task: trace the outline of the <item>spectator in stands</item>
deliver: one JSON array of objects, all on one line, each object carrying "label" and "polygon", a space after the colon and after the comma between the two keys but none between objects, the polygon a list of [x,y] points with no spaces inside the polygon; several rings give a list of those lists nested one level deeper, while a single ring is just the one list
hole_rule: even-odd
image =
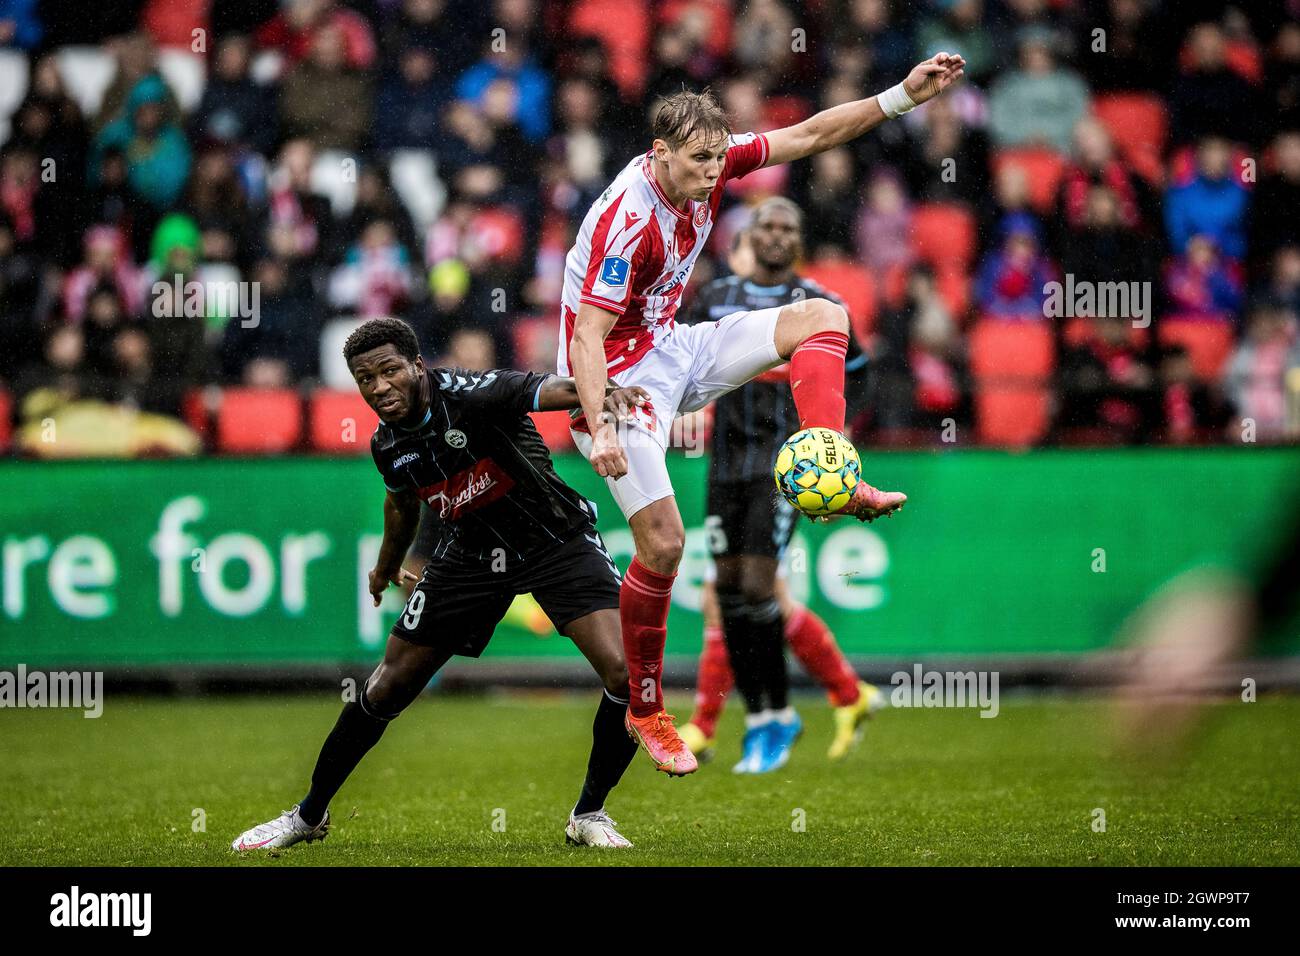
[{"label": "spectator in stands", "polygon": [[872,366],[872,402],[875,427],[886,431],[921,428],[938,430],[946,417],[962,425],[970,423],[972,414],[971,379],[960,330],[937,289],[934,276],[927,268],[919,268],[910,275],[905,305],[883,312],[879,321],[879,347]]},{"label": "spectator in stands", "polygon": [[1300,23],[1290,21],[1282,24],[1270,50],[1263,87],[1268,93],[1277,112],[1277,123],[1284,128],[1300,128]]},{"label": "spectator in stands", "polygon": [[1163,349],[1160,361],[1160,395],[1161,437],[1164,441],[1179,444],[1202,439],[1220,433],[1228,420],[1228,411],[1219,393],[1196,374],[1189,352],[1184,346],[1174,345]]},{"label": "spectator in stands", "polygon": [[208,150],[198,159],[183,210],[197,223],[202,235],[201,257],[204,261],[226,263],[245,269],[251,262],[251,239],[249,233],[250,212],[241,182],[236,174],[230,155],[225,149]]},{"label": "spectator in stands", "polygon": [[91,179],[97,181],[103,154],[112,149],[119,149],[126,155],[128,183],[135,194],[157,209],[166,209],[176,204],[189,173],[191,160],[190,147],[181,128],[167,117],[167,91],[162,79],[149,74],[139,81],[128,96],[125,115],[104,127],[96,140]]},{"label": "spectator in stands", "polygon": [[800,71],[801,61],[808,58],[795,55],[791,39],[797,25],[794,15],[777,0],[756,0],[741,6],[734,24],[731,54],[737,66],[748,74],[757,78],[766,86],[773,86],[779,81],[787,85]]},{"label": "spectator in stands", "polygon": [[0,0],[0,47],[12,46],[20,49],[33,50],[39,45],[44,33],[44,28],[36,13],[36,0]]},{"label": "spectator in stands", "polygon": [[401,49],[396,58],[397,69],[387,72],[381,80],[376,100],[374,138],[374,148],[383,152],[404,148],[435,149],[439,144],[439,118],[447,102],[448,77],[439,68],[440,51],[412,45]]},{"label": "spectator in stands", "polygon": [[380,219],[368,224],[357,242],[347,252],[341,265],[334,270],[330,279],[330,301],[333,306],[365,319],[403,313],[415,287],[409,251],[398,242],[395,229],[389,221]]},{"label": "spectator in stands", "polygon": [[806,212],[808,221],[816,225],[809,236],[812,259],[819,259],[832,252],[841,255],[849,253],[854,247],[855,220],[859,203],[856,174],[852,153],[844,146],[814,155],[811,160],[812,176],[806,187],[806,195],[800,198],[799,203]]},{"label": "spectator in stands", "polygon": [[446,0],[401,0],[400,9],[393,10],[383,25],[381,36],[381,46],[385,59],[390,62],[412,47],[428,51],[437,57],[437,74],[446,77],[460,76],[478,56],[478,40],[487,32],[487,9],[475,5],[457,4],[453,11]]},{"label": "spectator in stands", "polygon": [[15,378],[15,393],[19,398],[19,420],[39,420],[40,416],[53,406],[85,397],[95,397],[103,393],[104,387],[102,380],[87,364],[84,334],[80,328],[65,325],[51,327],[43,343],[40,358],[23,368]]},{"label": "spectator in stands", "polygon": [[942,50],[959,50],[966,62],[966,71],[972,82],[983,84],[998,66],[998,56],[994,39],[984,22],[983,0],[938,0],[930,5],[940,16],[933,15],[922,20],[917,30],[917,40],[912,59],[929,57]]},{"label": "spectator in stands", "polygon": [[251,48],[249,39],[245,35],[234,34],[219,39],[215,52],[213,69],[191,122],[192,134],[197,138],[205,138],[226,144],[246,146],[264,155],[270,154],[278,134],[276,119],[278,112],[274,87],[253,82],[249,71]]},{"label": "spectator in stands", "polygon": [[[183,394],[210,379],[210,362],[206,343],[207,315],[206,295],[193,298],[191,282],[197,280],[202,238],[194,221],[180,214],[169,214],[160,222],[153,238],[151,260],[148,267],[150,297],[147,322],[152,364],[157,370],[155,385],[161,396],[157,409],[179,416]],[[181,297],[176,296],[178,285]]]},{"label": "spectator in stands", "polygon": [[1231,148],[1226,140],[1218,136],[1207,136],[1197,145],[1195,174],[1191,181],[1168,190],[1165,203],[1165,223],[1171,249],[1176,255],[1183,252],[1192,236],[1202,234],[1210,236],[1224,255],[1240,262],[1245,257],[1247,217],[1250,195],[1233,165]]},{"label": "spectator in stands", "polygon": [[1297,213],[1300,209],[1300,129],[1290,129],[1279,133],[1272,141],[1273,164],[1276,170],[1265,176],[1259,183],[1250,204],[1249,243],[1250,256],[1257,269],[1264,267],[1281,246],[1300,244],[1300,225],[1297,221]]},{"label": "spectator in stands", "polygon": [[127,239],[133,260],[140,261],[147,257],[148,245],[157,212],[144,206],[134,199],[128,181],[128,171],[125,153],[119,148],[110,148],[105,150],[100,158],[98,181],[90,187],[75,218],[76,229],[82,232],[96,224],[112,225]]},{"label": "spectator in stands", "polygon": [[35,358],[39,337],[36,333],[35,310],[38,297],[41,292],[41,260],[37,255],[17,249],[13,227],[7,216],[0,210],[0,380],[10,379],[26,364]]},{"label": "spectator in stands", "polygon": [[0,208],[10,225],[15,244],[18,249],[45,257],[57,255],[62,249],[61,225],[54,219],[53,210],[57,205],[52,195],[57,189],[57,182],[47,189],[41,180],[40,158],[30,147],[22,144],[11,144],[0,153]]},{"label": "spectator in stands", "polygon": [[1061,241],[1061,262],[1064,273],[1075,275],[1076,279],[1098,282],[1125,281],[1153,282],[1156,275],[1156,261],[1151,252],[1150,243],[1121,221],[1121,205],[1113,191],[1103,184],[1088,187],[1081,220]]},{"label": "spectator in stands", "polygon": [[116,72],[101,101],[98,115],[94,119],[92,132],[97,136],[110,124],[120,119],[129,119],[128,100],[143,79],[151,78],[162,84],[162,101],[163,123],[180,123],[181,111],[175,95],[167,85],[158,69],[157,52],[151,37],[143,31],[137,31],[107,42],[106,47],[114,54],[116,61]]},{"label": "spectator in stands", "polygon": [[1287,245],[1278,249],[1273,257],[1269,274],[1262,290],[1264,298],[1273,299],[1295,314],[1300,315],[1300,245]]},{"label": "spectator in stands", "polygon": [[295,65],[284,78],[280,94],[280,119],[285,136],[308,138],[318,150],[336,149],[355,153],[364,146],[369,133],[371,110],[371,93],[368,77],[349,65],[344,30],[333,22],[314,29],[309,57]]},{"label": "spectator in stands", "polygon": [[441,364],[471,371],[484,371],[497,367],[495,347],[491,336],[483,329],[468,327],[462,327],[453,331],[450,337],[446,355]]},{"label": "spectator in stands", "polygon": [[528,54],[525,38],[511,36],[498,46],[495,40],[488,42],[483,58],[465,72],[455,84],[455,94],[457,98],[481,105],[490,88],[499,81],[505,81],[514,88],[515,109],[514,118],[526,138],[535,143],[544,139],[550,132],[550,105],[551,83],[549,75],[535,63]]},{"label": "spectator in stands", "polygon": [[[1078,18],[1077,47],[1085,53],[1078,59],[1092,89],[1099,93],[1155,90],[1163,88],[1166,79],[1159,66],[1163,57],[1157,54],[1163,46],[1156,6],[1141,0],[1105,0],[1104,9],[1093,15]],[[1104,52],[1095,49],[1099,41],[1104,43]]]},{"label": "spectator in stands", "polygon": [[1032,219],[1020,212],[1006,216],[1001,225],[1002,240],[999,247],[985,258],[978,271],[975,294],[979,309],[986,315],[1006,319],[1041,320],[1044,316],[1044,303],[1047,295],[1046,284],[1056,278],[1055,269],[1041,251],[1041,239],[1039,227]]},{"label": "spectator in stands", "polygon": [[1184,254],[1176,257],[1168,266],[1166,274],[1166,292],[1171,308],[1181,316],[1222,321],[1233,321],[1243,293],[1239,270],[1235,263],[1223,261],[1212,236],[1195,234],[1188,242]]},{"label": "spectator in stands", "polygon": [[[1288,426],[1287,415],[1288,378],[1300,373],[1300,345],[1296,333],[1296,315],[1275,303],[1263,300],[1252,309],[1246,324],[1246,333],[1229,362],[1225,378],[1228,395],[1244,428],[1253,424],[1257,440],[1278,440],[1286,435]],[[1300,400],[1293,392],[1293,401]]]},{"label": "spectator in stands", "polygon": [[1126,318],[1099,316],[1091,319],[1087,336],[1081,344],[1065,348],[1057,368],[1058,412],[1054,427],[1058,439],[1069,440],[1074,430],[1083,429],[1090,439],[1117,443],[1143,443],[1150,439],[1158,413],[1158,391],[1155,373],[1131,338],[1129,322]]},{"label": "spectator in stands", "polygon": [[923,110],[917,110],[907,116],[918,116],[918,121],[908,127],[907,157],[902,165],[913,195],[925,202],[963,202],[975,206],[989,195],[989,163],[987,138],[983,131],[963,123],[954,106],[954,99],[945,96],[930,101]]},{"label": "spectator in stands", "polygon": [[1069,151],[1075,126],[1088,110],[1088,87],[1075,72],[1057,65],[1053,51],[1053,35],[1039,27],[1023,30],[1019,44],[1019,68],[1000,75],[990,88],[989,101],[990,134],[995,146],[1002,148],[1041,145],[1063,153]]},{"label": "spectator in stands", "polygon": [[860,259],[874,274],[881,275],[891,269],[905,269],[915,260],[911,248],[912,211],[910,202],[900,177],[892,168],[886,167],[877,171],[867,186],[867,200],[858,218],[857,227],[857,244]]},{"label": "spectator in stands", "polygon": [[[311,172],[315,159],[314,150],[309,140],[295,139],[285,143],[281,150],[278,164],[271,178],[270,194],[261,229],[264,240],[263,254],[286,261],[291,268],[290,281],[309,281],[310,267],[321,262],[330,245],[333,221],[329,201],[311,190]],[[307,267],[296,275],[295,266]]]},{"label": "spectator in stands", "polygon": [[330,256],[332,262],[341,262],[350,248],[361,241],[363,232],[373,222],[382,220],[388,223],[394,231],[398,244],[410,253],[420,247],[411,218],[392,186],[383,167],[376,163],[368,163],[359,169],[354,205],[347,217],[337,223],[334,231],[337,236],[336,245]]},{"label": "spectator in stands", "polygon": [[[886,76],[906,75],[914,61],[914,49],[909,34],[901,25],[897,0],[851,0],[847,12],[853,31],[871,53],[875,73]],[[954,44],[954,47],[938,47],[934,48],[965,50],[964,46]]]},{"label": "spectator in stands", "polygon": [[112,226],[100,225],[87,230],[84,239],[85,255],[82,264],[70,272],[65,282],[63,292],[63,317],[72,324],[80,324],[85,318],[90,297],[93,292],[107,288],[113,291],[125,313],[134,314],[142,313],[145,302],[143,277],[132,261],[130,248],[120,230]]},{"label": "spectator in stands", "polygon": [[1094,186],[1103,186],[1115,200],[1117,222],[1126,230],[1139,230],[1143,224],[1143,185],[1115,155],[1109,134],[1105,126],[1092,117],[1085,117],[1076,126],[1074,133],[1074,153],[1061,181],[1060,204],[1063,221],[1071,229],[1078,229],[1083,225],[1088,209],[1089,197]]},{"label": "spectator in stands", "polygon": [[315,49],[320,32],[328,30],[336,32],[340,63],[353,70],[369,70],[376,61],[376,48],[370,24],[360,13],[338,5],[334,0],[284,0],[282,10],[258,29],[255,36],[258,47],[277,50],[284,56],[290,68],[308,59]]},{"label": "spectator in stands", "polygon": [[218,350],[220,375],[224,382],[252,386],[274,380],[278,386],[316,374],[319,364],[319,343],[320,325],[316,301],[310,290],[290,283],[285,263],[274,259],[264,259],[256,264],[253,274],[259,285],[260,314],[256,323],[230,322],[224,328]]},{"label": "spectator in stands", "polygon": [[1252,85],[1232,68],[1226,56],[1226,39],[1220,26],[1209,22],[1199,24],[1190,32],[1187,42],[1187,68],[1170,87],[1169,102],[1171,113],[1171,139],[1174,144],[1182,144],[1213,136],[1248,142],[1253,140],[1260,109],[1259,97]]}]

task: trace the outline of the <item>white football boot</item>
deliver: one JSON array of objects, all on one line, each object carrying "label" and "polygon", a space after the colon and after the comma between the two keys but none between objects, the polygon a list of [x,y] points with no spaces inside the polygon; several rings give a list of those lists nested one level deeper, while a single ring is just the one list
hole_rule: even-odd
[{"label": "white football boot", "polygon": [[571,813],[566,829],[566,843],[570,845],[581,845],[605,848],[630,848],[634,845],[618,832],[615,823],[603,809],[578,815]]},{"label": "white football boot", "polygon": [[248,830],[232,843],[232,849],[240,852],[261,849],[281,849],[303,841],[313,842],[327,837],[330,820],[328,809],[319,824],[314,827],[308,825],[299,815],[299,806],[295,805],[274,819]]}]

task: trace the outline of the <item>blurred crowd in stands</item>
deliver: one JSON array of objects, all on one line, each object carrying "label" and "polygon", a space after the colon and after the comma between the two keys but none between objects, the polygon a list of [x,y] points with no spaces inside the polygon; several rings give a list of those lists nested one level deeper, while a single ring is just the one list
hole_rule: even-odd
[{"label": "blurred crowd in stands", "polygon": [[[998,0],[133,0],[101,5],[62,0],[0,0],[0,447],[41,455],[42,428],[79,409],[88,432],[104,430],[92,407],[175,425],[175,432],[128,448],[191,451],[225,396],[347,387],[336,360],[340,338],[362,318],[395,314],[414,324],[430,357],[466,366],[553,369],[563,260],[583,213],[630,157],[649,148],[648,122],[658,94],[710,85],[730,112],[736,132],[777,128],[899,82],[916,61],[946,48],[969,62],[962,87],[842,148],[733,182],[691,288],[726,273],[727,251],[756,200],[784,193],[807,212],[803,270],[843,296],[871,362],[869,402],[853,428],[862,442],[937,443],[946,425],[961,439],[998,444],[1295,441],[1300,428],[1300,1]],[[1065,313],[1051,305],[1053,283],[1131,291],[1120,313],[1065,297]]]}]

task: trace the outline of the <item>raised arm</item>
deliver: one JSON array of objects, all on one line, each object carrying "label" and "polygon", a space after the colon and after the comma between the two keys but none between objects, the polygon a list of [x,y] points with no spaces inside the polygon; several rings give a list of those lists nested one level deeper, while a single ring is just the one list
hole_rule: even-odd
[{"label": "raised arm", "polygon": [[590,464],[603,477],[621,478],[627,471],[626,454],[619,445],[613,420],[602,415],[607,374],[604,340],[618,318],[617,313],[583,302],[578,309],[571,341],[569,355],[580,406],[586,418],[593,442]]},{"label": "raised arm", "polygon": [[936,96],[960,79],[964,72],[965,60],[959,55],[941,52],[914,67],[903,82],[875,96],[842,104],[820,112],[798,124],[766,133],[769,149],[766,165],[786,163],[832,149],[861,136],[889,118],[893,118]]}]

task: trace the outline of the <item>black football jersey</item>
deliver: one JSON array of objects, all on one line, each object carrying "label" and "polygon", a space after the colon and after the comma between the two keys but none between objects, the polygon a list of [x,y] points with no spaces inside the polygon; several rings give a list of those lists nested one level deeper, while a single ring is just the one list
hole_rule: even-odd
[{"label": "black football jersey", "polygon": [[502,370],[474,372],[453,368],[428,369],[430,407],[422,424],[410,430],[381,422],[371,440],[372,456],[388,490],[411,489],[430,507],[423,520],[440,522],[440,534],[429,555],[430,559],[490,563],[502,553],[507,561],[525,560],[594,527],[595,506],[557,476],[548,451],[527,412],[536,410],[539,391],[549,374]]},{"label": "black football jersey", "polygon": [[[798,429],[799,421],[791,390],[787,381],[752,381],[716,400],[710,463],[710,482],[745,481],[770,476],[780,444]],[[792,283],[764,287],[737,275],[712,281],[697,291],[686,316],[687,323],[717,320],[738,311],[750,311],[786,305],[801,299],[825,298],[842,305],[842,300],[814,281],[797,276]],[[863,389],[862,378],[867,360],[851,333],[846,358],[846,397]]]}]

